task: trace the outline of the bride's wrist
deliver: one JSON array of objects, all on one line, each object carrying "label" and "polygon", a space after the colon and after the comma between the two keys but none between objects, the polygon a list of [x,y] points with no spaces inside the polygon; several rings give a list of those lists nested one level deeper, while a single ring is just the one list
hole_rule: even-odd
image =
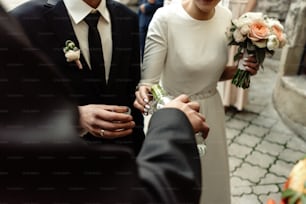
[{"label": "bride's wrist", "polygon": [[135,91],[138,91],[141,86],[145,86],[149,88],[150,90],[151,88],[153,84],[154,83],[145,83],[141,82],[143,83],[138,83],[138,84],[135,89]]}]

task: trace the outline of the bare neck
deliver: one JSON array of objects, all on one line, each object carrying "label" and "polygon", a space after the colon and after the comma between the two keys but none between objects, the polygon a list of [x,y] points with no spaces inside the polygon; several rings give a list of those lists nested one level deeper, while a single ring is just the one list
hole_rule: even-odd
[{"label": "bare neck", "polygon": [[90,6],[94,8],[97,8],[99,5],[101,1],[102,0],[82,0]]},{"label": "bare neck", "polygon": [[198,20],[207,20],[211,19],[214,15],[215,11],[215,8],[210,9],[206,10],[202,10],[198,7],[196,6],[195,1],[190,0],[186,0],[182,2],[183,7],[190,16]]}]

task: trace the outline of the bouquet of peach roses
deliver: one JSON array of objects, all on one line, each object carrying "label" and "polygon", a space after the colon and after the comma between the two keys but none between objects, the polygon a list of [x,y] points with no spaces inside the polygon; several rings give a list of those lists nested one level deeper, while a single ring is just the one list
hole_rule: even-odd
[{"label": "bouquet of peach roses", "polygon": [[[280,204],[306,204],[306,156],[300,160],[295,164],[290,173],[284,185],[282,192],[282,198],[280,202]],[[272,199],[268,199],[267,203],[265,204],[276,204],[276,202]]]},{"label": "bouquet of peach roses", "polygon": [[[268,17],[259,12],[249,12],[244,14],[239,18],[232,21],[232,25],[228,30],[226,34],[229,39],[229,45],[234,45],[238,46],[238,50],[234,57],[235,62],[240,59],[242,54],[247,55],[251,54],[255,55],[257,61],[263,69],[263,64],[266,54],[274,55],[274,49],[282,48],[286,43],[286,36],[283,31],[283,27],[279,21]],[[243,66],[239,63],[238,68],[232,80],[233,84],[239,87],[245,88],[249,88],[250,82],[250,73],[245,70]]]}]

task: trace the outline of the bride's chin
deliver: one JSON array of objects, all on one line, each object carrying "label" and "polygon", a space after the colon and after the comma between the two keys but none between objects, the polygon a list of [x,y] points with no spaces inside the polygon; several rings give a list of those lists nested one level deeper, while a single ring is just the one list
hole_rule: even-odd
[{"label": "bride's chin", "polygon": [[214,9],[214,8],[213,4],[209,2],[208,4],[207,0],[196,0],[197,3],[196,4],[198,5],[199,9],[203,11],[204,12],[209,12]]},{"label": "bride's chin", "polygon": [[198,0],[198,2],[200,2],[204,4],[211,4],[215,1],[213,0]]},{"label": "bride's chin", "polygon": [[213,1],[209,0],[196,0],[198,4],[198,5],[206,7],[210,7],[213,6]]}]

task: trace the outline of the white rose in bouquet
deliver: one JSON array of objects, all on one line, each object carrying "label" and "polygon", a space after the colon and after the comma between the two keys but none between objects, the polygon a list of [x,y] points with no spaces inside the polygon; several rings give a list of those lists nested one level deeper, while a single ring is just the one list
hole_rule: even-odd
[{"label": "white rose in bouquet", "polygon": [[280,43],[276,35],[272,35],[270,36],[269,36],[267,44],[267,48],[270,50],[274,50],[278,48],[279,48],[280,44]]}]

